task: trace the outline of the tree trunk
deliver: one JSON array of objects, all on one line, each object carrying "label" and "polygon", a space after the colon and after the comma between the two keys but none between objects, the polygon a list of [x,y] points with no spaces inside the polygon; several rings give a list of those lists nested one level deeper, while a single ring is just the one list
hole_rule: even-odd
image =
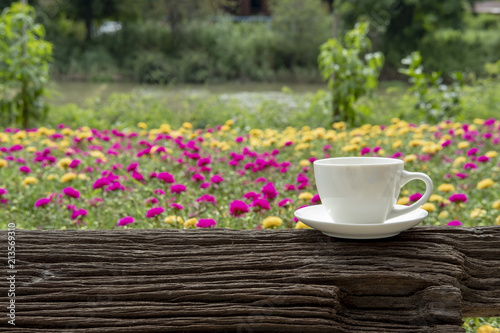
[{"label": "tree trunk", "polygon": [[[15,273],[9,273],[4,255],[4,274],[15,274],[15,326],[8,324],[6,317],[0,322],[0,331],[29,333],[54,332],[283,332],[436,332],[461,332],[462,316],[500,316],[500,227],[457,228],[449,227],[415,227],[395,237],[380,240],[352,241],[328,237],[315,230],[244,231],[223,229],[203,230],[166,230],[16,231],[16,252]],[[0,301],[4,306],[10,302],[6,292],[1,292]],[[1,290],[8,291],[6,279],[2,278]],[[2,242],[7,239],[7,231],[0,231]]]}]

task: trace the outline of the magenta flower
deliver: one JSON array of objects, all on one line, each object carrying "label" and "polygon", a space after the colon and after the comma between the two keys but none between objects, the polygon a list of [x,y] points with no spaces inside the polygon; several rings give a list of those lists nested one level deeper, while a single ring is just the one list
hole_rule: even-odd
[{"label": "magenta flower", "polygon": [[451,140],[448,140],[444,141],[441,145],[442,147],[446,147],[451,145],[452,141]]},{"label": "magenta flower", "polygon": [[292,191],[296,190],[296,186],[293,184],[287,184],[284,186],[285,190],[286,191]]},{"label": "magenta flower", "polygon": [[123,218],[118,221],[117,226],[124,226],[126,225],[134,222],[134,218],[130,216],[128,216]]},{"label": "magenta flower", "polygon": [[201,184],[200,187],[201,189],[205,189],[210,187],[210,183],[209,182],[205,182]]},{"label": "magenta flower", "polygon": [[483,156],[479,156],[477,160],[479,162],[489,162],[490,160],[491,159],[487,156],[481,155]]},{"label": "magenta flower", "polygon": [[371,149],[367,147],[365,147],[363,148],[362,149],[360,153],[361,153],[361,156],[365,155],[371,152]]},{"label": "magenta flower", "polygon": [[75,208],[72,213],[71,218],[72,220],[76,219],[81,216],[86,216],[88,214],[87,210],[83,209],[77,209]]},{"label": "magenta flower", "polygon": [[229,211],[232,216],[236,216],[237,217],[249,212],[249,208],[245,202],[240,200],[235,200],[230,203]]},{"label": "magenta flower", "polygon": [[170,187],[171,193],[176,193],[178,194],[183,192],[186,191],[186,186],[182,184],[175,184]]},{"label": "magenta flower", "polygon": [[31,171],[31,170],[28,166],[24,166],[24,165],[20,167],[19,170],[20,171],[24,173],[30,173]]},{"label": "magenta flower", "polygon": [[464,194],[458,193],[450,196],[449,199],[452,202],[466,202],[468,199],[466,195]]},{"label": "magenta flower", "polygon": [[422,196],[422,194],[417,192],[417,193],[411,195],[409,198],[410,201],[418,201]]},{"label": "magenta flower", "polygon": [[257,199],[253,201],[252,206],[257,208],[257,210],[268,210],[270,209],[270,205],[268,201],[264,199]]},{"label": "magenta flower", "polygon": [[157,178],[162,180],[167,183],[174,183],[175,181],[174,176],[167,172],[162,172],[157,175]]},{"label": "magenta flower", "polygon": [[196,173],[192,175],[191,180],[194,181],[204,181],[205,179],[205,178],[202,174]]},{"label": "magenta flower", "polygon": [[478,153],[479,149],[477,148],[472,148],[467,151],[467,156],[477,155],[476,154]]},{"label": "magenta flower", "polygon": [[201,228],[208,228],[213,227],[215,226],[217,222],[215,220],[211,219],[201,219],[197,222],[196,227]]},{"label": "magenta flower", "polygon": [[260,197],[260,194],[257,193],[253,191],[252,191],[245,193],[243,196],[243,198],[248,199],[254,200]]},{"label": "magenta flower", "polygon": [[49,202],[50,204],[51,198],[42,198],[40,199],[39,199],[35,202],[34,207],[39,207],[47,205]]},{"label": "magenta flower", "polygon": [[276,198],[279,194],[276,189],[273,183],[271,182],[268,183],[262,187],[261,191],[264,195],[265,198],[270,199]]},{"label": "magenta flower", "polygon": [[321,200],[318,194],[314,195],[311,199],[311,203],[314,204],[320,204],[321,202]]},{"label": "magenta flower", "polygon": [[1,196],[8,193],[8,191],[6,189],[0,188],[0,196]]},{"label": "magenta flower", "polygon": [[161,189],[157,189],[153,191],[154,194],[165,195],[166,193]]},{"label": "magenta flower", "polygon": [[110,184],[110,179],[106,177],[104,177],[96,180],[93,185],[93,189],[99,189],[104,187]]},{"label": "magenta flower", "polygon": [[63,189],[63,192],[66,196],[71,197],[77,199],[81,196],[80,195],[79,191],[71,187],[68,187]]},{"label": "magenta flower", "polygon": [[293,200],[289,198],[286,198],[278,202],[278,206],[280,207],[287,206],[291,204],[293,204]]},{"label": "magenta flower", "polygon": [[468,177],[468,175],[463,173],[456,173],[455,176],[461,179],[464,179]]},{"label": "magenta flower", "polygon": [[471,169],[477,169],[477,165],[473,163],[466,163],[464,166],[465,171],[466,170]]},{"label": "magenta flower", "polygon": [[202,158],[198,160],[197,165],[199,167],[207,165],[211,163],[211,162],[210,158],[204,157],[206,158]]},{"label": "magenta flower", "polygon": [[134,171],[132,171],[132,178],[136,179],[134,180],[140,181],[144,180],[144,176],[138,172],[137,173],[134,169]]},{"label": "magenta flower", "polygon": [[220,183],[224,181],[224,178],[219,175],[213,175],[210,180],[212,184],[213,183],[217,184]]},{"label": "magenta flower", "polygon": [[138,167],[138,163],[136,162],[132,162],[126,169],[127,172],[135,171]]},{"label": "magenta flower", "polygon": [[454,221],[450,221],[450,222],[446,224],[449,226],[461,226],[462,224],[461,222],[457,220],[452,220]]},{"label": "magenta flower", "polygon": [[170,207],[175,209],[178,210],[182,210],[185,208],[180,204],[176,203],[172,203],[170,206]]},{"label": "magenta flower", "polygon": [[111,191],[121,190],[125,190],[125,187],[119,182],[112,182],[105,190],[106,192]]},{"label": "magenta flower", "polygon": [[151,218],[159,215],[163,213],[164,212],[164,208],[162,207],[156,207],[149,209],[146,215],[146,218]]},{"label": "magenta flower", "polygon": [[74,160],[72,160],[68,166],[68,167],[73,169],[77,167],[81,162],[80,160],[76,159]]},{"label": "magenta flower", "polygon": [[195,201],[200,202],[204,202],[211,203],[215,205],[216,204],[216,200],[214,196],[207,194],[203,194],[203,195]]}]

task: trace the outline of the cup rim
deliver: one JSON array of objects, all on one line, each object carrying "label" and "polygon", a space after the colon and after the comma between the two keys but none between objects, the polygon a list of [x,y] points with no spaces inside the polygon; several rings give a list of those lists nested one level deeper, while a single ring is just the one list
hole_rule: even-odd
[{"label": "cup rim", "polygon": [[313,165],[324,166],[359,166],[368,167],[388,165],[393,165],[404,164],[404,160],[394,158],[376,157],[335,157],[331,158],[319,159],[313,162]]}]

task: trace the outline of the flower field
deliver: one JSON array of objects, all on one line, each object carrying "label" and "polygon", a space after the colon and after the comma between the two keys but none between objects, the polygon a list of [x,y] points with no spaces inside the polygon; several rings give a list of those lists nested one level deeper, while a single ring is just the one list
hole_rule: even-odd
[{"label": "flower field", "polygon": [[[394,119],[386,126],[368,125],[348,130],[344,123],[336,123],[330,128],[287,128],[281,131],[270,129],[242,130],[231,120],[215,128],[195,129],[189,122],[176,129],[164,123],[157,128],[148,128],[145,123],[139,123],[136,128],[97,130],[86,127],[72,128],[62,125],[55,129],[41,128],[27,130],[5,129],[0,136],[0,228],[5,229],[8,221],[15,222],[18,228],[32,229],[101,228],[206,228],[217,227],[242,229],[301,228],[307,227],[294,219],[293,212],[299,207],[321,203],[315,188],[312,163],[315,159],[345,156],[381,156],[404,159],[406,170],[424,172],[434,180],[434,192],[429,202],[422,207],[430,213],[422,224],[471,226],[500,224],[499,170],[500,121],[475,119],[472,123],[445,122],[435,125],[417,125]],[[420,182],[412,182],[403,187],[398,204],[408,204],[419,199],[425,185]]]}]

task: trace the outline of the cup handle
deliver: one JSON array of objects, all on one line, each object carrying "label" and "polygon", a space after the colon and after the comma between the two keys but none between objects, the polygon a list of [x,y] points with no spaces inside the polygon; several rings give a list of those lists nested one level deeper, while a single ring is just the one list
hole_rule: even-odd
[{"label": "cup handle", "polygon": [[393,206],[386,219],[390,219],[401,215],[406,214],[415,210],[422,206],[430,197],[432,193],[433,189],[433,184],[431,178],[424,173],[412,172],[405,171],[403,170],[399,180],[399,186],[402,187],[407,183],[412,180],[422,180],[426,184],[426,188],[425,192],[420,199],[411,205],[402,207]]}]

